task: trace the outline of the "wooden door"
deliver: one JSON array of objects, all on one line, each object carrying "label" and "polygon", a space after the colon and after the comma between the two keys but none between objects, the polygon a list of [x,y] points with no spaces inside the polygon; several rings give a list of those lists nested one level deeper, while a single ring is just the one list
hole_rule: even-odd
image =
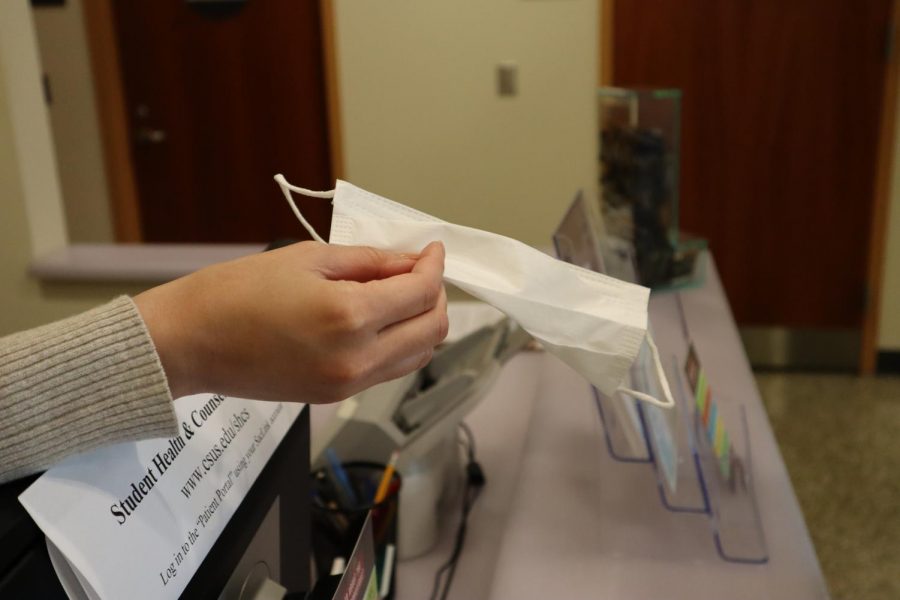
[{"label": "wooden door", "polygon": [[865,307],[868,245],[871,224],[891,0],[618,0],[614,9],[613,81],[616,85],[677,87],[683,90],[681,201],[681,228],[708,238],[738,323],[748,325],[822,329],[860,328]]},{"label": "wooden door", "polygon": [[[206,3],[181,0],[116,0],[113,11],[124,86],[133,165],[136,174],[143,239],[149,242],[266,242],[278,237],[305,237],[271,177],[281,171],[293,183],[315,189],[333,188],[330,172],[320,21],[318,1],[258,0]],[[327,236],[331,209],[324,200],[303,204],[311,222]]]}]

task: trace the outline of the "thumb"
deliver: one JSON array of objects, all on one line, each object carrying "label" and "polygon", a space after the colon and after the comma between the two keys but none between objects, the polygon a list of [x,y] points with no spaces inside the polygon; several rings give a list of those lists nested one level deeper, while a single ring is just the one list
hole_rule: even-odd
[{"label": "thumb", "polygon": [[321,249],[322,254],[319,260],[319,271],[329,280],[350,280],[360,282],[386,278],[410,272],[417,262],[418,255],[386,251],[366,246],[350,246],[328,245]]}]

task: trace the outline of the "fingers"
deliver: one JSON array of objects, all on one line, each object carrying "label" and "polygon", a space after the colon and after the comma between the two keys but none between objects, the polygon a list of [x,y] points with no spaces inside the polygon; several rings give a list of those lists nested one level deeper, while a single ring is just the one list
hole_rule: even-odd
[{"label": "fingers", "polygon": [[[449,327],[449,323],[446,310],[447,302],[446,291],[442,287],[435,307],[424,313],[386,328],[379,333],[374,350],[380,358],[380,363],[390,370],[393,365],[406,365],[409,361],[427,354],[430,359],[430,351],[446,337]],[[410,370],[418,367],[413,366]]]},{"label": "fingers", "polygon": [[434,308],[444,291],[443,278],[445,251],[441,242],[432,242],[422,251],[417,262],[410,272],[385,279],[367,282],[365,300],[369,311],[373,316],[373,322],[378,329],[384,328],[422,314]]},{"label": "fingers", "polygon": [[431,360],[433,353],[433,349],[429,349],[419,354],[408,357],[402,360],[384,366],[384,368],[374,374],[373,379],[369,382],[369,386],[399,378],[425,367]]},{"label": "fingers", "polygon": [[407,254],[385,251],[370,247],[358,246],[321,245],[320,254],[317,261],[316,268],[325,278],[332,280],[350,280],[360,282],[383,279],[407,273],[415,266],[418,256],[411,254]]},{"label": "fingers", "polygon": [[315,267],[328,280],[339,279],[344,281],[322,282],[330,291],[332,315],[324,318],[329,324],[330,339],[339,341],[340,353],[353,359],[337,378],[349,389],[356,390],[406,374],[427,364],[435,346],[443,340],[449,328],[446,293],[442,283],[445,252],[442,243],[430,243],[414,260],[408,256],[360,247],[323,248],[323,257],[316,258]]}]

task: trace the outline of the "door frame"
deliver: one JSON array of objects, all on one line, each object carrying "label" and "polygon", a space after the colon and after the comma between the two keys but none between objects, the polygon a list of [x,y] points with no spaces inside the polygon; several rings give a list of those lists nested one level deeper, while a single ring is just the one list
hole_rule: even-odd
[{"label": "door frame", "polygon": [[871,221],[867,264],[866,297],[862,329],[859,364],[860,375],[870,375],[875,373],[878,353],[878,332],[880,324],[880,314],[883,297],[883,281],[888,214],[891,197],[891,189],[894,161],[896,112],[900,79],[900,10],[897,0],[893,0],[891,10],[891,21],[885,37],[885,84],[882,98],[881,121],[879,133],[872,216]]},{"label": "door frame", "polygon": [[[887,236],[887,221],[890,199],[894,157],[896,113],[900,80],[900,8],[897,0],[892,0],[890,28],[885,37],[886,45],[884,83],[876,157],[876,166],[872,216],[870,223],[866,270],[866,297],[861,328],[858,370],[861,375],[871,375],[875,373],[878,353],[878,332],[883,291],[883,277]],[[615,0],[598,0],[600,20],[598,32],[601,32],[598,82],[602,85],[612,85],[613,77],[615,28],[614,24]]]},{"label": "door frame", "polygon": [[[97,108],[115,238],[118,243],[142,243],[139,201],[135,170],[131,155],[130,129],[121,70],[121,60],[116,38],[112,9],[112,0],[88,0],[81,3],[86,30]],[[337,68],[334,7],[334,0],[318,0],[320,7],[320,25],[322,33],[324,79],[326,99],[327,127],[332,179],[343,178],[343,151]]]},{"label": "door frame", "polygon": [[598,15],[599,19],[598,30],[600,36],[599,43],[600,56],[598,62],[599,73],[598,74],[598,82],[600,86],[612,86],[614,77],[614,20],[615,0],[599,0],[599,6]]}]

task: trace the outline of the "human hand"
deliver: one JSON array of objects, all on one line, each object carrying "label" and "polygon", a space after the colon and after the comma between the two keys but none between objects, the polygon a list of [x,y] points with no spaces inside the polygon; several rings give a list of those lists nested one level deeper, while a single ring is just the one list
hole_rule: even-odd
[{"label": "human hand", "polygon": [[173,397],[206,391],[257,399],[319,403],[341,400],[375,384],[407,374],[428,364],[434,348],[447,335],[446,293],[442,283],[444,249],[441,243],[431,243],[417,257],[362,247],[332,246],[314,242],[306,242],[212,266],[138,295],[134,300],[146,323],[166,373]]}]

